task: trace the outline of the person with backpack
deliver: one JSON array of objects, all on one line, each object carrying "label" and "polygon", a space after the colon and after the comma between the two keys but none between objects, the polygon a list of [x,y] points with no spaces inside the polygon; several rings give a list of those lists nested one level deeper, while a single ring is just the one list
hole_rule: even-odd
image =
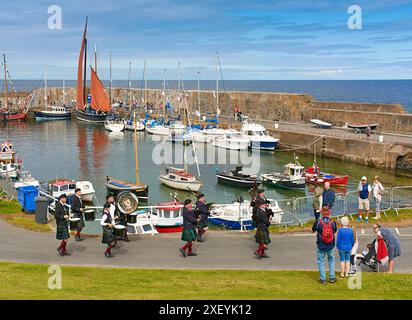
[{"label": "person with backpack", "polygon": [[335,199],[335,194],[333,190],[332,190],[330,186],[330,182],[325,182],[324,187],[325,188],[322,194],[322,207],[324,206],[328,206],[330,210],[333,207]]},{"label": "person with backpack", "polygon": [[314,197],[312,201],[312,206],[314,210],[314,214],[316,222],[318,219],[319,221],[321,209],[323,203],[322,188],[320,187],[316,187]]},{"label": "person with backpack", "polygon": [[351,254],[353,247],[355,243],[355,237],[354,233],[352,229],[349,225],[349,220],[346,216],[341,219],[342,228],[339,229],[337,237],[337,241],[336,245],[339,251],[340,260],[341,266],[341,275],[340,273],[341,278],[349,277],[350,262],[351,258]]},{"label": "person with backpack", "polygon": [[368,223],[369,221],[368,217],[370,208],[370,198],[372,190],[372,189],[368,182],[367,183],[367,178],[366,176],[362,176],[361,181],[358,186],[358,194],[359,212],[359,216],[357,220],[357,222],[361,222],[363,219],[362,215],[364,211],[365,213],[365,223]]},{"label": "person with backpack", "polygon": [[327,256],[329,264],[329,279],[330,283],[336,283],[335,272],[334,247],[335,247],[335,234],[337,231],[337,226],[335,222],[330,218],[331,212],[330,208],[327,206],[323,206],[322,211],[322,218],[315,222],[312,228],[312,232],[317,232],[317,262],[319,270],[320,276],[320,283],[326,285],[326,280],[325,261]]}]

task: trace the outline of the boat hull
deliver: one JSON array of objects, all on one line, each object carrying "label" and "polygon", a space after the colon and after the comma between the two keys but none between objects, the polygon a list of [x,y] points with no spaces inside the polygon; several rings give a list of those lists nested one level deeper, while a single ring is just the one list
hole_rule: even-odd
[{"label": "boat hull", "polygon": [[125,125],[124,124],[116,123],[114,124],[105,124],[105,128],[107,131],[114,132],[121,132],[125,129]]},{"label": "boat hull", "polygon": [[0,120],[5,121],[19,121],[26,120],[27,116],[27,112],[12,114],[10,114],[6,112],[7,113],[0,114]]},{"label": "boat hull", "polygon": [[213,141],[213,145],[216,147],[225,149],[230,150],[236,150],[240,151],[243,150],[247,150],[249,147],[249,143],[248,141],[242,142],[244,141],[238,142],[240,141],[229,141],[222,139],[216,139]]},{"label": "boat hull", "polygon": [[346,186],[348,182],[348,176],[337,176],[329,178],[324,176],[320,177],[306,177],[306,182],[311,184],[322,185],[326,182],[328,182],[331,184],[329,185],[342,186]]},{"label": "boat hull", "polygon": [[202,185],[200,182],[191,182],[193,183],[188,182],[174,181],[163,176],[160,176],[159,179],[162,183],[171,188],[179,190],[191,191],[195,191],[195,192],[199,191]]},{"label": "boat hull", "polygon": [[54,114],[41,111],[37,111],[36,110],[35,115],[36,120],[66,120],[71,119],[71,114],[70,112],[62,114]]},{"label": "boat hull", "polygon": [[278,141],[267,141],[251,140],[249,143],[249,149],[265,150],[269,150],[271,151],[275,150],[278,144]]},{"label": "boat hull", "polygon": [[247,181],[219,174],[216,174],[219,183],[232,186],[235,187],[245,188],[249,188],[260,185],[262,183],[259,179]]},{"label": "boat hull", "polygon": [[182,225],[176,226],[161,226],[155,225],[155,227],[159,234],[160,233],[175,233],[182,232],[183,228],[183,226]]},{"label": "boat hull", "polygon": [[149,192],[149,187],[147,186],[134,188],[126,186],[122,187],[123,186],[113,185],[110,181],[106,183],[106,187],[107,193],[111,193],[112,194],[116,197],[122,192],[127,191],[132,193],[136,195],[139,199],[140,200],[147,201]]},{"label": "boat hull", "polygon": [[159,128],[154,127],[150,128],[146,128],[146,132],[153,135],[168,136],[169,136],[170,132],[170,129],[165,127]]},{"label": "boat hull", "polygon": [[304,190],[305,190],[306,185],[306,181],[304,179],[295,181],[291,180],[279,180],[267,178],[262,177],[262,181],[265,185],[269,185],[273,187],[281,188],[285,189]]},{"label": "boat hull", "polygon": [[[213,224],[219,226],[223,226],[227,229],[236,230],[240,230],[241,228],[241,223],[237,220],[231,220],[218,217],[216,217],[210,216],[208,220]],[[243,220],[242,223],[243,229],[249,230],[253,230],[252,220]]]},{"label": "boat hull", "polygon": [[105,122],[106,118],[106,114],[95,114],[87,113],[81,110],[77,109],[76,110],[76,117],[78,120],[93,123],[99,123],[103,124]]}]

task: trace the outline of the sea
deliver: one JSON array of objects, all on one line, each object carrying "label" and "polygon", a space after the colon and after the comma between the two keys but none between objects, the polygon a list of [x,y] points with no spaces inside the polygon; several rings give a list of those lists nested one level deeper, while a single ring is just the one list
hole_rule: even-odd
[{"label": "sea", "polygon": [[[412,113],[412,80],[223,80],[219,82],[219,90],[228,91],[282,92],[287,93],[310,94],[318,101],[340,101],[355,102],[378,103],[398,103],[403,105],[408,112]],[[44,86],[42,80],[15,80],[13,83],[16,91],[30,91],[35,88]],[[200,81],[200,90],[214,90],[216,85],[215,81],[211,80],[204,80]],[[184,80],[182,83],[184,89],[193,90],[197,90],[198,86],[197,80]],[[163,80],[147,80],[147,88],[163,88]],[[113,80],[113,87],[128,87],[128,80]],[[179,86],[177,80],[167,80],[167,89],[175,89]],[[48,80],[48,86],[62,87],[62,80]],[[131,82],[134,88],[138,88],[142,87],[142,81],[135,80]],[[73,80],[66,80],[66,86],[70,87],[74,87],[77,81]],[[108,81],[103,81],[106,87],[109,85]],[[0,83],[1,87],[3,91],[4,84]]]}]

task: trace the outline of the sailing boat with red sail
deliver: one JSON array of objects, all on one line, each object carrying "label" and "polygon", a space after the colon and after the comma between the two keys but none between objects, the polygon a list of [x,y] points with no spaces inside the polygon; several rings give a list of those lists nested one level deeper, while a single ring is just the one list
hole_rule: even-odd
[{"label": "sailing boat with red sail", "polygon": [[86,76],[87,54],[87,18],[86,21],[78,63],[77,88],[76,111],[76,116],[78,120],[96,123],[104,123],[107,114],[111,109],[110,101],[104,87],[97,74],[97,69],[90,66],[91,80],[91,89],[90,87],[91,100],[90,104],[86,103],[87,100],[86,95]]},{"label": "sailing boat with red sail", "polygon": [[[28,110],[23,107],[20,107],[19,104],[22,101],[18,101],[16,106],[13,106],[13,102],[9,101],[8,88],[8,79],[7,77],[8,73],[5,54],[3,54],[4,82],[5,80],[5,107],[0,107],[0,120],[7,121],[13,121],[26,120],[27,116]],[[27,105],[28,105],[27,101],[23,101],[23,103],[27,103]]]}]

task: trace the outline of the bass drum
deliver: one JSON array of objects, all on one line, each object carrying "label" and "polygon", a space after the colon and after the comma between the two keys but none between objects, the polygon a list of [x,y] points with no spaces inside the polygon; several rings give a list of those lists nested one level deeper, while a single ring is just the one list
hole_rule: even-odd
[{"label": "bass drum", "polygon": [[130,214],[136,212],[138,208],[139,202],[138,197],[133,193],[129,191],[124,191],[120,193],[119,193],[116,199],[116,202],[119,209],[122,213],[126,214]]}]

